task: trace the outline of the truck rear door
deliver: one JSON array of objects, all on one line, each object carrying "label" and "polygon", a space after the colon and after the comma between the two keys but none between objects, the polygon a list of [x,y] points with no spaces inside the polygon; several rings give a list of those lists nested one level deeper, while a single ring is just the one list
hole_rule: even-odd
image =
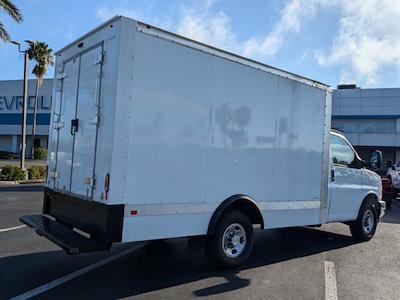
[{"label": "truck rear door", "polygon": [[56,154],[54,185],[55,189],[73,193],[91,198],[93,194],[93,190],[95,183],[95,172],[96,144],[99,115],[99,95],[101,79],[101,72],[103,52],[102,45],[98,45],[79,54],[65,61],[62,73],[58,79],[62,80],[61,89],[61,104],[60,123],[63,126],[54,126],[55,130],[59,130]]}]

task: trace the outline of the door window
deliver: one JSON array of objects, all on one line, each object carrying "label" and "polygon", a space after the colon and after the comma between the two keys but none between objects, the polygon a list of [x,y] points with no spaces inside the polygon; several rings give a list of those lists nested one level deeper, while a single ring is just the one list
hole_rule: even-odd
[{"label": "door window", "polygon": [[35,137],[34,141],[34,145],[35,149],[36,147],[40,147],[41,146],[40,139],[36,139]]},{"label": "door window", "polygon": [[333,159],[333,163],[341,165],[350,166],[354,165],[356,157],[354,152],[347,142],[341,138],[335,135],[331,135],[331,148]]}]

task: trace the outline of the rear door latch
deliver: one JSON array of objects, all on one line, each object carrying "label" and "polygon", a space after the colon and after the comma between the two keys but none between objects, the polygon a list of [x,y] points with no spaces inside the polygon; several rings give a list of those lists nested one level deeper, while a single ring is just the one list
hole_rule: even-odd
[{"label": "rear door latch", "polygon": [[71,122],[71,135],[73,135],[77,132],[78,132],[79,123],[79,119],[72,119]]}]

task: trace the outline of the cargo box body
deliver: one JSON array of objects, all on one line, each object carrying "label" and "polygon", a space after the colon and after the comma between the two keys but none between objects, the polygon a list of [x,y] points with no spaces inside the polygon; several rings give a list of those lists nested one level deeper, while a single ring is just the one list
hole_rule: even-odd
[{"label": "cargo box body", "polygon": [[[213,214],[223,201],[235,195],[244,195],[254,200],[262,213],[264,228],[272,228],[326,223],[327,213],[327,192],[331,93],[326,85],[222,51],[124,17],[116,17],[61,50],[57,53],[49,152],[48,191],[77,198],[98,205],[121,207],[121,241],[126,242],[206,234]],[[48,202],[46,210],[49,214],[55,208]],[[104,216],[105,223],[113,222],[110,216]],[[85,223],[85,211],[78,215]]]}]

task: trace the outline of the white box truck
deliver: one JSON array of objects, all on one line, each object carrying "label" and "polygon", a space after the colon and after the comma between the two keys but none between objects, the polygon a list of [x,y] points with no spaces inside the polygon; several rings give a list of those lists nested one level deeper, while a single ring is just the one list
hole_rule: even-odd
[{"label": "white box truck", "polygon": [[[199,236],[206,236],[206,252],[212,261],[227,267],[238,266],[248,258],[253,245],[253,225],[257,224],[263,229],[313,225],[339,221],[349,224],[354,238],[368,241],[374,234],[379,218],[384,213],[379,176],[364,168],[365,162],[361,160],[347,140],[339,133],[331,131],[331,91],[327,85],[224,51],[125,17],[117,16],[57,52],[49,143],[48,177],[44,194],[43,214],[22,216],[20,220],[71,254],[108,249],[113,243]],[[379,167],[381,157],[376,152],[372,164]]]}]

